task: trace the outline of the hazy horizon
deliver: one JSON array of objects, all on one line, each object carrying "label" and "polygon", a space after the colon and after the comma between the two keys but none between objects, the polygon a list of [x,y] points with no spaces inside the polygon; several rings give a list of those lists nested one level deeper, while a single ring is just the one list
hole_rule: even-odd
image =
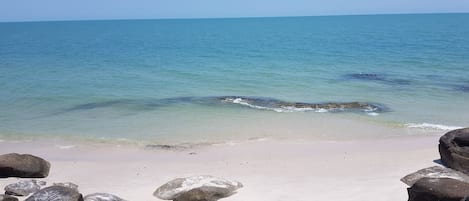
[{"label": "hazy horizon", "polygon": [[238,19],[261,18],[284,18],[307,17],[329,17],[352,16],[368,16],[391,15],[428,15],[451,14],[469,14],[469,10],[468,12],[442,12],[424,13],[426,12],[420,13],[380,13],[358,14],[342,14],[320,15],[299,15],[293,16],[295,15],[287,16],[252,16],[230,17],[196,17],[192,18],[180,17],[155,18],[117,18],[83,19],[53,19],[47,20],[49,19],[39,20],[29,20],[7,21],[0,21],[0,23],[28,22],[63,22],[72,21],[70,22],[77,21],[112,21],[117,20],[115,21],[124,20],[186,20],[209,19]]},{"label": "hazy horizon", "polygon": [[15,0],[4,0],[0,5],[0,22],[43,21],[70,21],[93,20],[160,19],[190,19],[213,18],[241,18],[264,17],[285,17],[310,16],[367,15],[394,14],[425,14],[448,13],[469,13],[469,1],[453,0],[442,1],[436,0],[389,0],[377,2],[372,0],[359,0],[352,2],[345,0],[309,0],[294,0],[287,2],[275,2],[264,0],[229,0],[225,1],[209,0],[190,1],[180,0],[142,0],[130,2],[119,0],[104,0],[100,1],[84,0],[80,1],[68,0],[47,0],[37,1]]}]

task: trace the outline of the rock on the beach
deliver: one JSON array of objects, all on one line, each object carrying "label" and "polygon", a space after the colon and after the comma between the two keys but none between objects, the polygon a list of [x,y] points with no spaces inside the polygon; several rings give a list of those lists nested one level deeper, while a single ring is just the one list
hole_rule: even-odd
[{"label": "rock on the beach", "polygon": [[415,183],[412,187],[408,188],[409,201],[469,201],[469,184],[458,180],[447,178],[422,178]]},{"label": "rock on the beach", "polygon": [[152,195],[164,200],[183,201],[215,201],[222,198],[230,196],[235,193],[238,188],[244,187],[240,182],[228,180],[211,176],[202,175],[200,176],[195,176],[184,178],[178,178],[168,182],[157,189]]},{"label": "rock on the beach", "polygon": [[426,168],[419,170],[416,172],[410,174],[402,178],[401,181],[410,186],[412,186],[414,183],[423,178],[449,178],[461,181],[467,183],[469,183],[469,176],[463,173],[456,171],[452,169],[439,166],[435,166],[427,168]]},{"label": "rock on the beach", "polygon": [[8,195],[4,195],[0,194],[0,201],[19,201],[19,199],[15,197]]},{"label": "rock on the beach", "polygon": [[459,129],[451,131],[442,136],[439,141],[439,150],[441,158],[443,164],[448,167],[462,172],[469,175],[469,128],[465,128],[463,129]]},{"label": "rock on the beach", "polygon": [[77,190],[70,188],[69,188],[62,186],[50,186],[39,191],[34,194],[26,199],[25,201],[83,201],[83,197],[82,196]]},{"label": "rock on the beach", "polygon": [[32,193],[34,193],[40,190],[42,185],[43,187],[46,183],[45,181],[29,180],[23,180],[16,183],[11,184],[7,185],[4,189],[6,194],[10,195],[21,196],[26,196]]},{"label": "rock on the beach", "polygon": [[27,154],[23,154],[12,153],[8,154],[0,155],[0,177],[10,177],[33,178],[43,178],[48,176],[50,167],[50,163],[41,158]]},{"label": "rock on the beach", "polygon": [[78,191],[78,187],[79,187],[78,185],[70,182],[66,182],[62,183],[53,183],[53,186],[61,186],[73,189]]},{"label": "rock on the beach", "polygon": [[91,194],[84,197],[84,201],[127,201],[117,196],[111,194],[105,193],[93,193],[95,194]]}]

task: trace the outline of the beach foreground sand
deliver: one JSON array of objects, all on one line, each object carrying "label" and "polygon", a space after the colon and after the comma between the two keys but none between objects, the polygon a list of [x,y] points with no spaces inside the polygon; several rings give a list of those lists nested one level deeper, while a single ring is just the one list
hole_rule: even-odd
[{"label": "beach foreground sand", "polygon": [[[152,196],[153,190],[171,179],[201,174],[217,176],[242,182],[244,186],[237,194],[222,200],[231,201],[286,201],[337,200],[362,201],[394,201],[407,199],[406,186],[398,180],[409,173],[435,164],[434,160],[439,159],[437,147],[439,135],[431,135],[392,137],[381,139],[334,141],[295,141],[257,140],[236,144],[222,144],[202,146],[193,148],[170,150],[123,145],[97,144],[82,144],[68,147],[44,141],[14,142],[0,142],[0,153],[14,152],[35,154],[51,162],[52,166],[49,177],[43,179],[50,184],[57,182],[72,182],[78,184],[80,192],[84,195],[97,192],[112,193],[128,200],[139,201],[160,200]],[[0,179],[0,187],[19,180],[15,178]]]}]

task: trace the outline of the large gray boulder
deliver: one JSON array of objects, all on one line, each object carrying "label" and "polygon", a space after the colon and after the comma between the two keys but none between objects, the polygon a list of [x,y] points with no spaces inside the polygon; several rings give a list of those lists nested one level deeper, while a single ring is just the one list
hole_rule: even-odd
[{"label": "large gray boulder", "polygon": [[170,181],[158,188],[153,194],[155,196],[159,198],[164,200],[183,201],[213,201],[230,196],[235,193],[238,188],[244,187],[240,182],[228,180],[211,176],[202,175],[200,176],[195,176],[184,178],[178,178]]},{"label": "large gray boulder", "polygon": [[31,196],[26,199],[25,201],[83,201],[83,197],[82,196],[77,190],[70,188],[69,188],[62,186],[51,186],[46,188],[45,188],[35,193]]},{"label": "large gray boulder", "polygon": [[15,197],[8,195],[6,195],[0,194],[0,201],[19,201],[19,199]]},{"label": "large gray boulder", "polygon": [[400,180],[409,186],[412,186],[414,183],[423,178],[449,178],[461,181],[467,183],[469,183],[469,176],[463,173],[456,171],[452,169],[439,166],[435,166],[427,168],[426,168],[419,170],[404,177]]},{"label": "large gray boulder", "polygon": [[117,196],[111,194],[105,193],[93,193],[95,194],[91,194],[84,197],[84,201],[127,201]]},{"label": "large gray boulder", "polygon": [[48,176],[50,167],[50,163],[41,158],[27,154],[23,154],[12,153],[8,154],[0,155],[0,178],[10,177],[33,178],[43,178]]},{"label": "large gray boulder", "polygon": [[439,150],[441,158],[443,164],[448,167],[462,172],[469,175],[469,128],[465,128],[463,129],[459,129],[451,131],[442,136],[439,141]]},{"label": "large gray boulder", "polygon": [[29,180],[23,180],[16,183],[11,184],[7,185],[4,189],[6,194],[10,195],[21,196],[26,196],[32,193],[34,193],[40,190],[42,185],[43,187],[46,183],[45,181]]},{"label": "large gray boulder", "polygon": [[415,183],[412,187],[408,188],[409,200],[407,201],[469,201],[469,184],[461,181],[449,178],[422,178]]}]

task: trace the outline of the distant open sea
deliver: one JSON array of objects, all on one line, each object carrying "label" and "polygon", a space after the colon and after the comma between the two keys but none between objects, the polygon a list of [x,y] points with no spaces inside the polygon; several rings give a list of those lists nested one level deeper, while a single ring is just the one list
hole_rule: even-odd
[{"label": "distant open sea", "polygon": [[131,20],[0,23],[0,137],[48,137],[52,136],[159,141],[205,139],[215,136],[220,139],[269,136],[281,123],[287,133],[295,131],[293,121],[300,120],[305,123],[322,118],[329,118],[332,127],[335,118],[356,120],[394,126],[427,128],[444,130],[469,125],[469,14],[421,14],[417,15],[388,15],[219,19]]}]

